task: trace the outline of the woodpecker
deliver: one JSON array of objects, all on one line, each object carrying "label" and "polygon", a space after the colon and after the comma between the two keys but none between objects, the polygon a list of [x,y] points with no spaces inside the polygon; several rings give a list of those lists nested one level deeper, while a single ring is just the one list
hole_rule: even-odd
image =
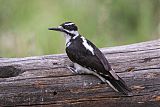
[{"label": "woodpecker", "polygon": [[60,31],[58,32],[63,32],[64,35],[66,40],[66,52],[69,58],[73,63],[74,66],[70,66],[69,69],[78,74],[91,74],[97,76],[103,83],[107,83],[116,91],[126,95],[131,91],[130,88],[128,88],[126,84],[114,71],[111,67],[108,61],[105,57],[103,53],[90,41],[86,39],[86,38],[79,34],[78,29],[78,27],[72,22],[66,22],[57,27],[52,28],[48,28],[49,30]]}]

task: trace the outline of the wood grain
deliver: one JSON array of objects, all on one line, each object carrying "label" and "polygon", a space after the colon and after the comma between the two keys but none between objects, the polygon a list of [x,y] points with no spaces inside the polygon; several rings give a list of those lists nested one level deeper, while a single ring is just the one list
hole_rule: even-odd
[{"label": "wood grain", "polygon": [[49,106],[59,107],[63,106],[68,107],[72,106],[83,107],[83,106],[90,107],[103,107],[105,106],[110,107],[114,107],[118,105],[120,107],[135,107],[139,106],[150,107],[148,106],[156,107],[160,106],[160,40],[153,41],[145,42],[130,45],[107,48],[101,49],[107,58],[112,67],[117,73],[121,77],[125,80],[127,84],[132,90],[133,96],[125,96],[112,90],[107,84],[101,84],[101,81],[96,77],[92,75],[76,75],[69,71],[66,67],[71,64],[71,61],[67,58],[66,54],[40,56],[20,58],[0,58],[0,106],[38,106],[51,107]]}]

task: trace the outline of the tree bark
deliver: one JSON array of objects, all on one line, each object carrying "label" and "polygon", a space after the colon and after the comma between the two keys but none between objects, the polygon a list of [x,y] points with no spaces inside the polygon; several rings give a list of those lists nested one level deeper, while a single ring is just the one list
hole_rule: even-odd
[{"label": "tree bark", "polygon": [[75,106],[84,107],[82,106],[91,107],[105,107],[103,106],[112,107],[116,106],[121,107],[150,106],[154,107],[160,106],[160,40],[156,40],[154,41],[144,42],[130,45],[122,46],[107,48],[102,48],[101,50],[107,58],[112,67],[119,76],[124,79],[127,84],[132,90],[133,96],[126,96],[116,92],[106,84],[101,84],[101,81],[96,77],[92,75],[76,75],[66,68],[68,65],[72,64],[66,55],[67,54],[51,55],[39,56],[20,58],[0,58],[0,106],[42,106],[42,105],[46,107],[51,106],[57,107],[62,106]]}]

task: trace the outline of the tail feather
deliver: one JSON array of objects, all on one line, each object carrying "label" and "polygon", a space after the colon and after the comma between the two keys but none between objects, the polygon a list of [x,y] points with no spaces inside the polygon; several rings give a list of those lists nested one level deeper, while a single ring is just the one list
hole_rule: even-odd
[{"label": "tail feather", "polygon": [[118,76],[119,79],[118,80],[114,78],[110,78],[106,77],[106,81],[115,91],[120,92],[126,95],[128,95],[131,91],[131,90],[122,79]]}]

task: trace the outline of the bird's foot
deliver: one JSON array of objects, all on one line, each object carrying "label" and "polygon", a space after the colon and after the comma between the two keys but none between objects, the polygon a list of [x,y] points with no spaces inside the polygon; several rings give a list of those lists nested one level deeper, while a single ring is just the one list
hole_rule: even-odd
[{"label": "bird's foot", "polygon": [[78,74],[77,70],[72,66],[67,66],[67,68],[71,71],[73,72],[71,73]]}]

